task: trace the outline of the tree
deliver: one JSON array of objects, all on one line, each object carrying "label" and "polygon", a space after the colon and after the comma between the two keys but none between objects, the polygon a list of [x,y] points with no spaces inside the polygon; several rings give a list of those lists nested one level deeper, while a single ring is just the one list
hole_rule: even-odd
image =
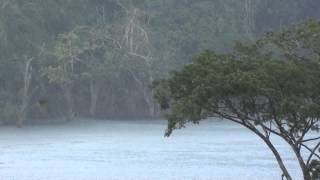
[{"label": "tree", "polygon": [[75,70],[75,63],[79,60],[79,56],[83,51],[83,46],[85,46],[85,43],[83,43],[81,37],[77,33],[78,28],[68,33],[59,35],[59,36],[54,47],[53,54],[55,58],[53,63],[47,67],[43,69],[44,74],[49,78],[49,82],[59,84],[64,92],[64,96],[66,101],[67,109],[66,116],[68,120],[73,119],[75,113],[74,113],[72,93],[72,90],[75,79],[79,77]]},{"label": "tree", "polygon": [[[39,118],[54,118],[63,116],[68,104],[72,104],[72,111],[81,116],[88,116],[106,118],[150,117],[157,114],[149,86],[152,80],[167,76],[170,70],[179,69],[204,49],[210,49],[220,52],[229,52],[234,40],[252,41],[267,29],[276,29],[282,26],[309,18],[319,18],[318,8],[320,3],[313,0],[286,0],[278,1],[246,0],[241,1],[229,0],[164,0],[160,1],[144,0],[59,0],[52,1],[34,0],[26,1],[18,0],[0,0],[0,110],[1,121],[15,124],[22,109],[23,94],[28,95],[25,119],[31,120]],[[75,51],[73,56],[77,58],[73,65],[76,72],[71,71],[71,63],[66,63],[71,59],[66,56],[63,61],[58,60],[59,52],[52,49],[65,48],[85,49],[79,54]],[[28,58],[34,58],[30,64],[32,77],[28,89],[24,80]],[[67,83],[53,82],[64,75],[58,72],[62,66],[64,61],[67,68],[65,79],[72,80]],[[48,102],[46,108],[39,106],[38,100]],[[73,47],[68,47],[63,39],[68,39]],[[49,69],[52,76],[41,76],[41,72],[48,75]],[[71,96],[62,94],[67,94],[69,88]],[[41,49],[45,52],[40,57]],[[68,99],[69,103],[64,103]]]},{"label": "tree", "polygon": [[32,66],[31,64],[33,59],[31,58],[29,58],[26,62],[25,66],[24,79],[24,84],[22,96],[22,100],[19,114],[17,124],[18,127],[21,127],[26,118],[26,114],[27,108],[29,101],[30,97],[29,96],[29,90],[32,78]]},{"label": "tree", "polygon": [[[163,109],[170,109],[167,117],[169,122],[166,136],[170,135],[174,129],[181,128],[188,122],[198,123],[202,120],[211,117],[220,117],[226,120],[234,122],[243,126],[261,138],[274,155],[286,179],[292,179],[285,165],[281,156],[272,141],[271,136],[277,136],[283,139],[293,151],[299,163],[305,180],[309,180],[319,178],[319,164],[320,156],[318,151],[320,146],[320,137],[311,136],[310,132],[319,132],[320,114],[320,64],[317,56],[307,56],[311,59],[302,61],[296,58],[298,56],[289,55],[285,52],[281,54],[281,49],[264,42],[273,38],[269,37],[252,45],[236,44],[234,52],[229,54],[217,54],[213,52],[207,51],[194,58],[193,62],[185,67],[180,71],[172,73],[169,78],[154,82],[155,94],[155,99],[159,102]],[[316,31],[320,26],[313,24],[314,32],[300,40],[305,40],[310,44],[316,43],[320,33]],[[301,31],[311,25],[307,23],[299,26]],[[307,156],[301,155],[304,151],[308,152]],[[287,34],[281,31],[282,35]]]}]

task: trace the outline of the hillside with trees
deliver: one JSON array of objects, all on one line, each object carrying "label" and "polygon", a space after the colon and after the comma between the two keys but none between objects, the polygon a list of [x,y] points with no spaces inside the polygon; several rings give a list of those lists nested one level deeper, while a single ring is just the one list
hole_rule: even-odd
[{"label": "hillside with trees", "polygon": [[145,118],[156,117],[160,115],[160,109],[152,98],[151,82],[160,78],[167,77],[169,72],[191,62],[192,57],[205,49],[214,50],[218,52],[227,52],[231,50],[234,41],[251,42],[267,32],[309,19],[315,19],[320,18],[318,10],[320,2],[311,0],[293,0],[273,1],[251,0],[137,0],[57,0],[53,1],[33,0],[0,0],[0,118],[2,123],[16,124],[20,127],[26,121],[41,119],[51,119],[64,117],[70,120],[76,117],[85,117],[105,119],[110,118]]}]

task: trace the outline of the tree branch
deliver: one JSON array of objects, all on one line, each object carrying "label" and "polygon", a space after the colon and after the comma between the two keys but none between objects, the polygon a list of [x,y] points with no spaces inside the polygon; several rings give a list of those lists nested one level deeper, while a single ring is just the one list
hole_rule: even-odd
[{"label": "tree branch", "polygon": [[301,145],[308,149],[311,153],[308,158],[307,163],[307,165],[309,165],[311,160],[313,156],[316,156],[319,160],[320,158],[320,157],[316,152],[316,151],[320,146],[320,142],[312,149],[311,149],[305,145],[303,144]]}]

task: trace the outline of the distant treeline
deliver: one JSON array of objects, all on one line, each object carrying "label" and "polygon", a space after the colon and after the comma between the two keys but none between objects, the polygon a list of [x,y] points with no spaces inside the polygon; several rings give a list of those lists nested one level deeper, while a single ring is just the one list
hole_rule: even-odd
[{"label": "distant treeline", "polygon": [[265,32],[308,19],[320,18],[320,2],[313,0],[288,0],[276,1],[254,0],[104,0],[57,0],[53,1],[33,0],[0,0],[0,122],[22,125],[25,120],[36,119],[47,119],[65,117],[70,120],[76,116],[96,118],[148,118],[155,117],[160,115],[159,109],[152,98],[151,81],[166,76],[170,71],[181,67],[190,61],[194,55],[205,49],[209,49],[221,52],[230,50],[234,41],[251,41]]}]

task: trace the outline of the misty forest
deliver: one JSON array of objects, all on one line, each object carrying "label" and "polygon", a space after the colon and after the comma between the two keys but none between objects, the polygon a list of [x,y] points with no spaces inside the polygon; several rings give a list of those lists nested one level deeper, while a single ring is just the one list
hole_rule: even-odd
[{"label": "misty forest", "polygon": [[75,179],[122,179],[224,179],[237,180],[255,179],[316,180],[320,178],[320,1],[316,0],[0,0],[0,180]]}]

